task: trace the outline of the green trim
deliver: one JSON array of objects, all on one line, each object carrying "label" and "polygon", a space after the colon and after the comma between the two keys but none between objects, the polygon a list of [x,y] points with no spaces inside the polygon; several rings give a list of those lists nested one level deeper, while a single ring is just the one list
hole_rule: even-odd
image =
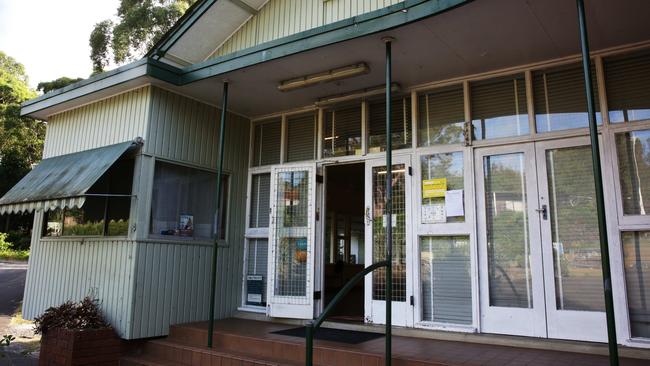
[{"label": "green trim", "polygon": [[[272,60],[380,32],[418,21],[444,12],[468,3],[474,0],[407,0],[398,4],[285,37],[200,63],[181,69],[154,59],[150,54],[143,59],[54,91],[23,103],[21,111],[22,115],[33,113],[134,79],[143,76],[147,76],[167,82],[173,85],[180,86]],[[219,0],[204,0],[186,20],[179,22],[179,26],[161,44],[170,42],[173,37],[178,38],[210,5]],[[145,73],[136,75],[123,75],[128,71],[146,64]],[[163,46],[158,46],[153,49],[159,49]],[[87,90],[81,88],[92,87]]]}]

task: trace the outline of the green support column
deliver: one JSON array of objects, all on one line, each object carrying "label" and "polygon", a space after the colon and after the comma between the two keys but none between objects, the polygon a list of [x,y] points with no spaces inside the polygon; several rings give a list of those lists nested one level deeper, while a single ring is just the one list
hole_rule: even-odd
[{"label": "green support column", "polygon": [[601,164],[597,125],[590,64],[590,55],[585,13],[584,4],[584,0],[577,0],[578,16],[582,57],[582,62],[587,102],[592,154],[592,161],[596,195],[597,212],[599,232],[604,292],[607,326],[610,365],[618,365],[619,363],[612,287],[608,240],[607,235]]},{"label": "green support column", "polygon": [[386,224],[386,259],[387,263],[386,274],[386,285],[385,300],[386,306],[385,355],[385,365],[390,366],[392,361],[392,264],[393,260],[392,245],[392,149],[391,122],[391,103],[392,65],[391,47],[393,38],[387,37],[383,39],[385,44],[386,60],[385,70],[386,106],[386,167],[387,171],[386,178],[386,200],[385,204]]},{"label": "green support column", "polygon": [[[228,93],[228,83],[226,80],[223,85],[222,102],[219,138],[219,153],[217,165],[217,182],[216,186],[217,190],[217,208],[216,219],[217,225],[221,222],[219,216],[221,204],[221,190],[223,163],[225,139],[225,129],[227,109]],[[218,234],[214,241],[211,268],[211,283],[209,307],[208,338],[208,347],[212,348],[213,342],[213,335],[215,312],[216,278],[218,243],[220,233],[216,233]],[[224,228],[219,228],[219,231],[226,229]]]}]

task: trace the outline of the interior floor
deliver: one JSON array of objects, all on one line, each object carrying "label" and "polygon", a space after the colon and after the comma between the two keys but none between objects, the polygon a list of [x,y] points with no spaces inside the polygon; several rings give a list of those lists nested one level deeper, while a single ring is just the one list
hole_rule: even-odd
[{"label": "interior floor", "polygon": [[[324,246],[325,260],[324,293],[325,307],[339,291],[354,275],[363,270],[364,266],[364,171],[364,163],[356,163],[326,167],[326,222]],[[362,322],[364,314],[364,284],[361,280],[337,306],[332,313],[330,320]]]}]

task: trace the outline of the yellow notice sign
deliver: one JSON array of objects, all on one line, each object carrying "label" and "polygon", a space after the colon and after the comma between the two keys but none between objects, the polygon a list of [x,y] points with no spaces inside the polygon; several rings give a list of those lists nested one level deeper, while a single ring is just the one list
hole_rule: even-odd
[{"label": "yellow notice sign", "polygon": [[422,180],[422,194],[423,198],[434,198],[445,197],[445,193],[447,190],[447,178],[434,178],[432,179]]}]

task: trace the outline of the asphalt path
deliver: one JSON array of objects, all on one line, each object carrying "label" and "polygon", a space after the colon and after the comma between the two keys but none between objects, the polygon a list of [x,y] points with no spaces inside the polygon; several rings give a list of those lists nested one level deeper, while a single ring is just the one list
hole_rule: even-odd
[{"label": "asphalt path", "polygon": [[27,267],[27,263],[1,262],[0,260],[0,317],[6,316],[11,317],[18,309],[23,298]]}]

